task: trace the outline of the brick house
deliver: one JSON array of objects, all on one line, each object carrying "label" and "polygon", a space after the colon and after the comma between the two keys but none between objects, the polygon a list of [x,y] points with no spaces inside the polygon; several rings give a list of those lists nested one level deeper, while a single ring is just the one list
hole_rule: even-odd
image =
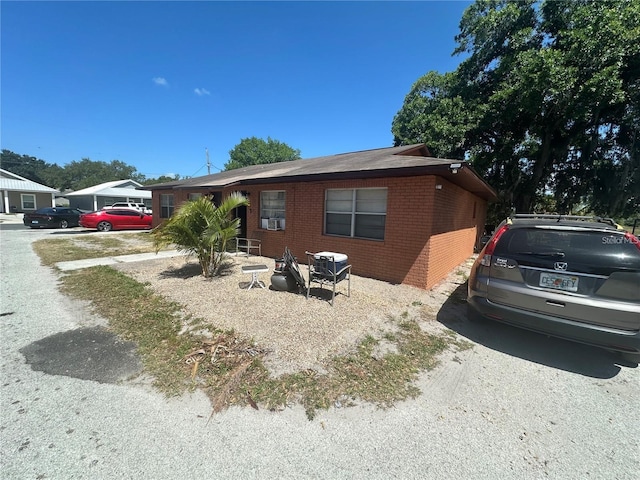
[{"label": "brick house", "polygon": [[484,230],[487,202],[495,200],[496,193],[467,163],[453,160],[433,158],[424,144],[416,144],[264,165],[257,165],[201,177],[143,187],[152,191],[154,227],[170,216],[179,205],[200,195],[211,195],[215,203],[237,190],[249,198],[250,206],[238,209],[237,214],[242,224],[241,236],[262,240],[262,254],[274,258],[280,257],[286,245],[304,263],[305,251],[332,251],[347,254],[354,274],[428,289],[443,279],[449,272],[472,254]]}]

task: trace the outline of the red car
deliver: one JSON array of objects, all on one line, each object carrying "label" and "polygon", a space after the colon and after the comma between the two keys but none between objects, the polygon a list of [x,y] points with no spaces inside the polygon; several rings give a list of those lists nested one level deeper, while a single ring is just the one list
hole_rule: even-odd
[{"label": "red car", "polygon": [[132,209],[117,209],[112,209],[92,212],[81,215],[79,221],[80,226],[87,228],[95,228],[99,231],[121,230],[132,229],[151,229],[152,223],[152,215],[148,214]]}]

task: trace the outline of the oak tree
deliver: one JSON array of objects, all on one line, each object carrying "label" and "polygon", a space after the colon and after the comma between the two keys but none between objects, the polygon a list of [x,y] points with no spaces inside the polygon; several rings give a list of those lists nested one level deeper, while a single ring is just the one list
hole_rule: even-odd
[{"label": "oak tree", "polygon": [[391,125],[396,145],[424,142],[439,156],[469,160],[500,194],[496,211],[503,215],[513,207],[519,212],[530,212],[551,194],[559,211],[566,213],[584,206],[596,214],[626,216],[640,209],[640,2],[572,0],[535,1],[479,0],[463,13],[455,53],[468,55],[455,71],[443,74],[429,72],[415,83]]}]

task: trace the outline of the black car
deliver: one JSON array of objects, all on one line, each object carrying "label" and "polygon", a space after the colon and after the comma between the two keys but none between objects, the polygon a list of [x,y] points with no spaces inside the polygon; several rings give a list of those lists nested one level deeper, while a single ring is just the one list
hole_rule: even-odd
[{"label": "black car", "polygon": [[79,218],[83,211],[74,208],[58,207],[49,207],[39,209],[32,213],[24,213],[23,221],[24,225],[33,228],[43,228],[50,227],[65,228],[79,226]]},{"label": "black car", "polygon": [[472,268],[468,284],[468,300],[471,318],[479,316],[539,332],[620,352],[629,359],[636,361],[640,358],[640,240],[608,219],[585,217],[531,214],[515,216],[502,223],[482,250]]}]

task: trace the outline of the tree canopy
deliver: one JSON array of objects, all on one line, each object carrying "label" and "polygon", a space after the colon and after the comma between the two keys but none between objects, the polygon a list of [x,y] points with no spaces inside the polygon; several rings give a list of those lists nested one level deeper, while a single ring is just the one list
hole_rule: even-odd
[{"label": "tree canopy", "polygon": [[64,171],[63,188],[78,190],[109,181],[129,179],[136,181],[144,181],[144,176],[137,173],[136,168],[128,165],[118,160],[114,160],[108,163],[101,161],[93,161],[87,158],[77,161],[72,161],[64,166]]},{"label": "tree canopy", "polygon": [[58,188],[54,186],[57,182],[57,177],[59,173],[55,166],[35,157],[26,155],[20,155],[8,150],[4,149],[0,153],[0,166],[4,169],[18,175],[38,183],[56,188]]},{"label": "tree canopy", "polygon": [[285,143],[271,139],[269,136],[266,141],[257,137],[243,138],[229,153],[230,159],[225,165],[225,170],[230,170],[253,165],[275,163],[300,159],[300,150],[294,149]]},{"label": "tree canopy", "polygon": [[499,193],[500,200],[495,213],[501,215],[514,208],[519,212],[530,212],[552,195],[556,210],[564,214],[583,207],[597,214],[624,216],[638,213],[640,204],[640,3],[622,0],[602,2],[587,0],[520,1],[496,0],[479,0],[463,13],[454,54],[468,54],[455,71],[446,73],[430,72],[415,82],[392,124],[395,145],[425,142],[436,156],[469,160]]},{"label": "tree canopy", "polygon": [[96,161],[85,158],[79,161],[73,161],[63,166],[48,163],[41,159],[26,155],[21,155],[3,148],[0,158],[0,164],[3,169],[38,183],[52,187],[61,191],[66,190],[80,190],[95,185],[111,181],[131,179],[143,184],[161,183],[180,179],[179,174],[173,177],[163,176],[156,178],[148,178],[137,172],[136,168],[116,159],[110,162]]}]

